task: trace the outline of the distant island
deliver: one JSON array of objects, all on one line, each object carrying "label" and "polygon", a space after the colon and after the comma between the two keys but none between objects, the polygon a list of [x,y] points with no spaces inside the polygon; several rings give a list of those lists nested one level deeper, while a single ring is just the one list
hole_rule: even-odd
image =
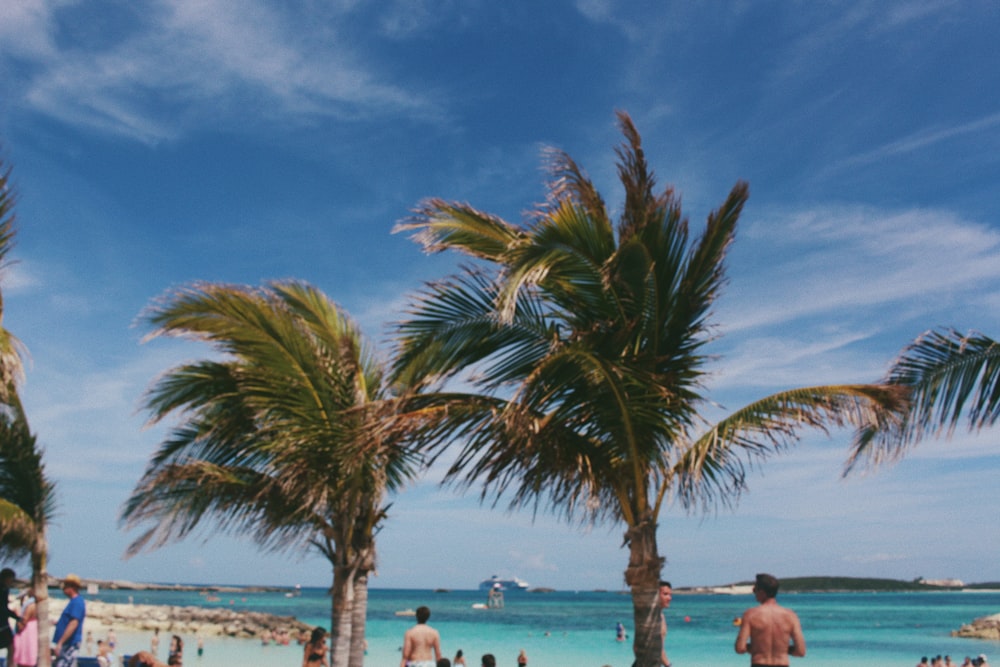
[{"label": "distant island", "polygon": [[[957,579],[945,579],[935,580],[919,578],[910,581],[881,578],[864,578],[829,576],[812,576],[780,578],[781,591],[785,593],[860,592],[891,592],[961,590],[1000,590],[1000,582],[988,582],[967,584]],[[747,594],[752,591],[753,581],[742,581],[722,586],[692,587],[674,589],[679,593]]]}]

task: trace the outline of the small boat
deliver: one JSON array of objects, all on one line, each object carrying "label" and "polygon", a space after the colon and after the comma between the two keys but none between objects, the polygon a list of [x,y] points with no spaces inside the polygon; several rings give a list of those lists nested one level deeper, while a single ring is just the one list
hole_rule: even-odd
[{"label": "small boat", "polygon": [[397,616],[415,616],[416,614],[415,610],[411,609],[407,609],[403,610],[399,610],[393,613]]},{"label": "small boat", "polygon": [[486,592],[494,589],[498,589],[505,592],[516,591],[527,591],[531,585],[517,577],[507,578],[502,578],[494,574],[491,578],[481,581],[479,585],[479,590]]}]

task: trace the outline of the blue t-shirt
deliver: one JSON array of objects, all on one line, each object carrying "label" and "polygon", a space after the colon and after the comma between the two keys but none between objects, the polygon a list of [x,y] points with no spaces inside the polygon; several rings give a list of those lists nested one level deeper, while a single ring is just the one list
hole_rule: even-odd
[{"label": "blue t-shirt", "polygon": [[68,645],[79,645],[82,640],[82,633],[85,614],[85,603],[82,596],[79,595],[69,600],[58,621],[55,629],[53,643],[58,642],[72,619],[76,619],[78,622],[76,629],[71,637],[67,642]]}]

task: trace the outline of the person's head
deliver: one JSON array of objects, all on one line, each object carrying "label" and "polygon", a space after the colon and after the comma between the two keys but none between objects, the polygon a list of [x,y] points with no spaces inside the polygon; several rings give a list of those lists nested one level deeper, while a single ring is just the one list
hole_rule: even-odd
[{"label": "person's head", "polygon": [[463,657],[464,654],[462,649],[459,649],[456,654],[455,659],[457,660],[462,657]]},{"label": "person's head", "polygon": [[762,595],[766,599],[776,598],[779,588],[779,580],[770,574],[760,573],[756,575],[753,591],[756,594]]},{"label": "person's head", "polygon": [[658,598],[658,602],[661,608],[665,609],[669,607],[672,599],[672,586],[669,581],[661,580],[659,581]]},{"label": "person's head", "polygon": [[313,629],[310,636],[310,643],[315,645],[320,643],[321,641],[325,639],[326,633],[325,628],[317,626]]},{"label": "person's head", "polygon": [[3,568],[0,572],[0,582],[4,587],[9,588],[14,583],[15,577],[15,572],[10,568]]},{"label": "person's head", "polygon": [[451,667],[451,662],[447,657],[442,657],[437,660],[436,667]]},{"label": "person's head", "polygon": [[62,582],[62,589],[65,594],[70,597],[74,597],[79,594],[79,591],[82,585],[80,577],[75,574],[68,574]]},{"label": "person's head", "polygon": [[176,635],[172,635],[171,642],[172,646],[177,650],[182,650],[183,646],[183,642],[180,636]]},{"label": "person's head", "polygon": [[426,623],[429,618],[431,613],[429,608],[426,606],[420,606],[416,611],[416,617],[417,623]]},{"label": "person's head", "polygon": [[481,661],[482,667],[496,667],[496,661],[495,657],[491,654],[484,654]]}]

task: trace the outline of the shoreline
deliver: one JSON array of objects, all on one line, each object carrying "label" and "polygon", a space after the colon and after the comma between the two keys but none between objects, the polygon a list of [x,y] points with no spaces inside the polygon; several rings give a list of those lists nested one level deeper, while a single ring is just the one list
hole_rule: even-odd
[{"label": "shoreline", "polygon": [[[191,634],[206,637],[225,637],[237,639],[248,639],[259,638],[265,631],[273,634],[286,633],[295,638],[301,631],[311,631],[313,627],[292,616],[283,616],[264,612],[236,610],[223,607],[211,608],[192,606],[158,605],[127,603],[112,603],[87,599],[86,604],[87,613],[85,622],[93,632],[98,625],[100,634],[106,634],[107,629],[132,633],[150,633],[158,631],[163,634]],[[50,598],[49,618],[53,628],[68,601]]]}]

